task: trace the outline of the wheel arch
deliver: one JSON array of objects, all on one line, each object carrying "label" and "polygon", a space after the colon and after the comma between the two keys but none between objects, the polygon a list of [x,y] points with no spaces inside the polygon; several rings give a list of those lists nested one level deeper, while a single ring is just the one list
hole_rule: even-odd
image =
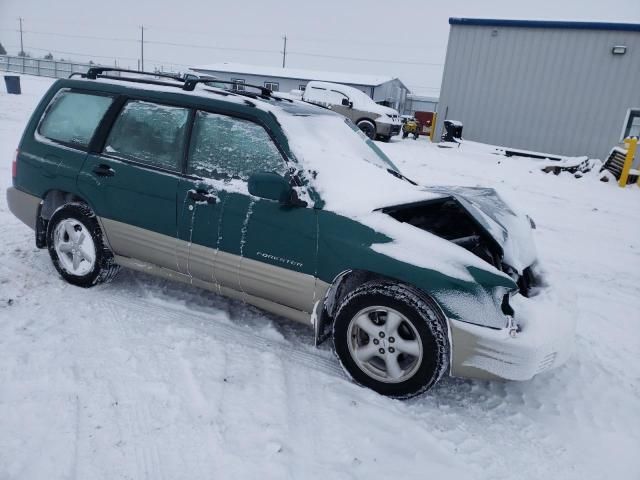
[{"label": "wheel arch", "polygon": [[44,220],[49,220],[56,209],[65,204],[74,202],[83,203],[93,209],[88,201],[75,193],[70,192],[58,189],[50,189],[43,195],[42,204],[40,215]]},{"label": "wheel arch", "polygon": [[445,320],[445,323],[448,335],[450,339],[448,316],[435,298],[427,292],[420,288],[404,280],[364,269],[349,269],[343,271],[336,276],[329,286],[325,293],[323,300],[318,302],[317,309],[315,313],[315,342],[316,346],[328,339],[331,334],[331,329],[338,307],[345,296],[359,286],[365,283],[376,280],[381,281],[388,281],[404,285],[413,290],[417,295],[430,301],[435,304]]},{"label": "wheel arch", "polygon": [[74,193],[58,189],[49,189],[44,195],[38,208],[36,223],[36,246],[39,248],[46,248],[46,235],[49,220],[55,211],[62,206],[69,203],[82,203],[87,205],[93,211],[91,204],[84,198]]}]

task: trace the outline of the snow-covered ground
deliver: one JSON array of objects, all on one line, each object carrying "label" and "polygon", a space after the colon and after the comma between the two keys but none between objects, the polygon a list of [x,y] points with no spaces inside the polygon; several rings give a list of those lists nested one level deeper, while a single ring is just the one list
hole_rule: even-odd
[{"label": "snow-covered ground", "polygon": [[11,182],[11,159],[25,123],[50,80],[23,76],[21,97],[0,93],[0,479],[77,479],[338,478],[571,479],[640,479],[640,257],[640,188],[622,189],[593,180],[539,173],[536,161],[491,155],[491,147],[468,143],[457,149],[439,149],[425,140],[396,140],[381,146],[406,175],[425,184],[491,185],[535,218],[537,244],[552,286],[578,314],[579,321],[575,355],[566,365],[523,384],[446,379],[425,396],[406,402],[390,400],[349,383],[327,345],[320,349],[311,348],[311,334],[301,326],[199,290],[126,270],[111,284],[85,290],[63,283],[52,266],[46,251],[35,249],[32,232],[9,213],[4,192]]}]

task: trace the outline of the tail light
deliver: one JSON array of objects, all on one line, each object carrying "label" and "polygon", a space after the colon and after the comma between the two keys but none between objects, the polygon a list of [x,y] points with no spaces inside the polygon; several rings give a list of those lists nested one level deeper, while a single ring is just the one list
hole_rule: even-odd
[{"label": "tail light", "polygon": [[15,154],[12,164],[12,177],[14,180],[17,176],[17,162],[19,151],[17,148]]}]

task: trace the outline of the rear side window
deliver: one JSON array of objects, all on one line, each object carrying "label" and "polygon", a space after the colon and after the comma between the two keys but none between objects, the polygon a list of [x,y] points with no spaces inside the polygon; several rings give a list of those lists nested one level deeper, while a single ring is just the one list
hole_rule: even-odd
[{"label": "rear side window", "polygon": [[285,173],[286,165],[281,154],[265,129],[261,126],[250,121],[227,116],[199,111],[196,115],[191,142],[188,169],[188,173],[210,178],[239,178],[247,181],[250,174],[256,172],[268,172]]},{"label": "rear side window", "polygon": [[175,171],[180,170],[189,110],[185,108],[162,105],[143,101],[132,100],[127,103],[116,120],[105,144],[103,152],[152,166]]},{"label": "rear side window", "polygon": [[97,127],[113,100],[112,97],[62,90],[55,96],[46,112],[38,130],[39,134],[49,139],[73,146],[87,147]]}]

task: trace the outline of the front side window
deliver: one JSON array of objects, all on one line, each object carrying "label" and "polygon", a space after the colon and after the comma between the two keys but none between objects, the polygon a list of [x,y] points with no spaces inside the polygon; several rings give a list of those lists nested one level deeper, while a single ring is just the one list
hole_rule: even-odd
[{"label": "front side window", "polygon": [[623,139],[629,137],[640,137],[640,110],[630,110],[628,116],[627,120],[623,134]]},{"label": "front side window", "polygon": [[104,151],[106,153],[152,166],[175,171],[180,170],[181,161],[183,153],[186,129],[189,111],[185,108],[162,105],[149,102],[133,100],[126,104],[116,121],[106,141]]},{"label": "front side window", "polygon": [[281,154],[265,129],[259,125],[247,120],[222,115],[199,111],[196,115],[189,152],[188,173],[203,177],[224,179],[239,178],[246,181],[250,174],[256,172],[268,172],[285,173],[286,165]]},{"label": "front side window", "polygon": [[99,95],[62,90],[55,96],[46,112],[38,130],[39,134],[49,139],[74,146],[85,148],[87,147],[97,127],[113,100],[112,97]]}]

